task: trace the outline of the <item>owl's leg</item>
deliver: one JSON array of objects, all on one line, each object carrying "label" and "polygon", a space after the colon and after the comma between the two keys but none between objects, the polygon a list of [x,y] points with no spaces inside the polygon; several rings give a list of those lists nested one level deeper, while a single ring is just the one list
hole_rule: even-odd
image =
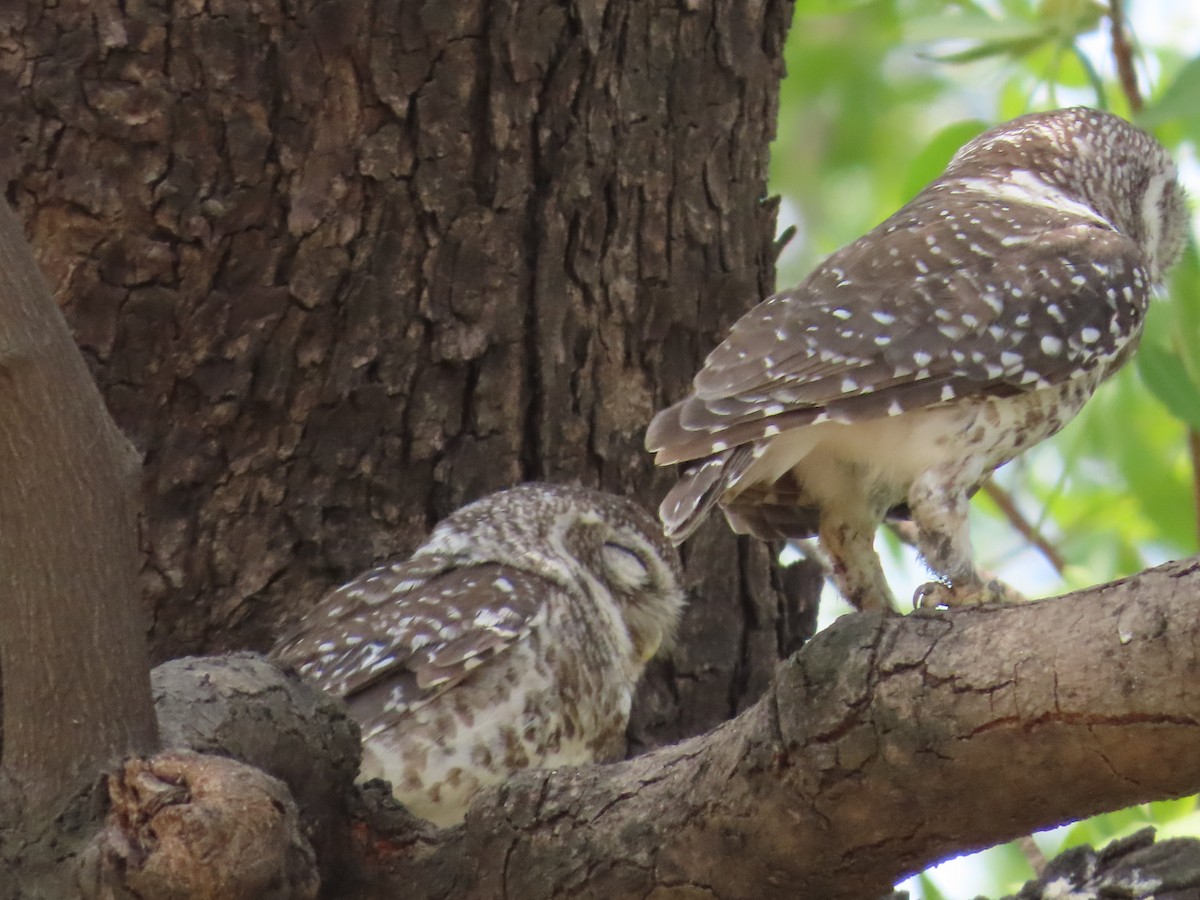
[{"label": "owl's leg", "polygon": [[958,606],[1023,602],[1025,598],[999,579],[984,576],[975,566],[969,530],[969,502],[966,491],[930,473],[914,482],[909,494],[909,506],[917,532],[918,548],[929,567],[945,581],[930,582],[917,589],[913,600],[916,606]]},{"label": "owl's leg", "polygon": [[896,605],[883,573],[880,561],[874,547],[874,540],[877,524],[867,521],[851,521],[826,514],[820,519],[819,536],[821,546],[832,564],[832,577],[843,597],[860,611],[895,610]]}]

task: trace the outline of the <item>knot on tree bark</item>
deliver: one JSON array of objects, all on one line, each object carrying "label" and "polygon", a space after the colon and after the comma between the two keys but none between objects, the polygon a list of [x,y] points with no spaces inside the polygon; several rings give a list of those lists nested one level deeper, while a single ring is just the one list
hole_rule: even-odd
[{"label": "knot on tree bark", "polygon": [[162,900],[213,898],[232,900],[305,900],[316,897],[320,884],[314,851],[303,835],[296,805],[283,783],[253,767],[230,759],[175,749],[146,759],[129,760],[107,781],[111,808],[104,827],[80,859],[83,897],[107,900],[153,897]]},{"label": "knot on tree bark", "polygon": [[151,683],[162,742],[165,748],[182,748],[230,757],[255,767],[284,782],[291,791],[327,880],[345,866],[348,858],[347,811],[361,757],[359,730],[341,701],[311,687],[293,673],[281,671],[276,665],[253,653],[236,653],[223,656],[182,658],[158,665],[151,673]]}]

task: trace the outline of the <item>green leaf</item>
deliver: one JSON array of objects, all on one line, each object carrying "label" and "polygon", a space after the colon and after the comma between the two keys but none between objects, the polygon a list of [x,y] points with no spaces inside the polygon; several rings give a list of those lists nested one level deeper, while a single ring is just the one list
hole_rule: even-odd
[{"label": "green leaf", "polygon": [[1010,842],[996,848],[991,860],[991,875],[998,889],[995,893],[1004,892],[1015,892],[1027,881],[1037,876],[1017,842]]},{"label": "green leaf", "polygon": [[874,4],[877,0],[797,0],[795,7],[795,17],[806,16],[836,14],[854,10],[858,8]]},{"label": "green leaf", "polygon": [[[1171,329],[1161,342],[1167,344],[1181,359],[1193,382],[1200,382],[1200,262],[1194,236],[1190,236],[1182,259],[1172,270],[1165,302],[1156,305],[1165,309]],[[1153,325],[1153,317],[1148,317],[1147,326]],[[1151,312],[1158,312],[1153,306]]]},{"label": "green leaf", "polygon": [[968,63],[994,57],[1004,57],[1019,58],[1032,52],[1048,42],[1049,36],[1045,34],[1038,34],[1025,37],[984,42],[957,52],[923,54],[926,58],[945,63]]},{"label": "green leaf", "polygon": [[956,151],[965,143],[986,129],[988,123],[975,119],[957,122],[943,129],[918,153],[909,166],[902,193],[906,198],[914,196],[927,184],[940,174]]},{"label": "green leaf", "polygon": [[942,15],[908,20],[904,25],[903,32],[907,42],[917,45],[934,45],[949,42],[956,44],[971,42],[971,46],[946,52],[927,51],[919,53],[921,57],[942,62],[964,63],[997,56],[1020,56],[1043,44],[1053,36],[1042,23],[1000,22],[986,15]]},{"label": "green leaf", "polygon": [[944,894],[939,890],[934,882],[926,874],[922,873],[918,876],[917,881],[921,888],[922,895],[925,900],[947,900]]},{"label": "green leaf", "polygon": [[1065,42],[1070,42],[1076,37],[1096,30],[1107,10],[1104,4],[1093,0],[1043,0],[1038,11],[1039,18]]},{"label": "green leaf", "polygon": [[1143,127],[1155,127],[1174,120],[1182,120],[1187,123],[1189,132],[1194,139],[1200,134],[1200,56],[1188,61],[1177,73],[1172,83],[1163,91],[1159,97],[1136,116],[1137,123]]},{"label": "green leaf", "polygon": [[1138,372],[1153,395],[1162,402],[1173,415],[1195,430],[1200,431],[1200,389],[1191,379],[1183,360],[1170,349],[1162,344],[1151,341],[1144,341],[1136,358]]},{"label": "green leaf", "polygon": [[1109,106],[1107,98],[1107,92],[1103,80],[1088,56],[1076,43],[1072,42],[1070,48],[1074,60],[1083,76],[1081,85],[1090,86],[1096,95],[1096,108],[1108,110]]},{"label": "green leaf", "polygon": [[1046,37],[1045,26],[1032,22],[1000,21],[989,15],[978,13],[954,14],[939,14],[908,18],[903,24],[903,35],[906,42],[919,44],[953,40],[957,41],[968,40],[983,42],[1008,42]]},{"label": "green leaf", "polygon": [[1151,817],[1156,823],[1169,823],[1197,813],[1197,796],[1191,796],[1173,800],[1167,800],[1148,803]]}]

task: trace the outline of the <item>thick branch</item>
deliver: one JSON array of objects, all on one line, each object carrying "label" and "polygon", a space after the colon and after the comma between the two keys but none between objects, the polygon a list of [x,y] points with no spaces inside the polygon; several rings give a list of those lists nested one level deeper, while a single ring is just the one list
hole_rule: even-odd
[{"label": "thick branch", "polygon": [[475,805],[464,828],[445,833],[435,852],[396,850],[387,879],[421,898],[454,883],[453,897],[592,897],[699,896],[720,898],[783,897],[859,898],[882,895],[895,880],[947,855],[1000,842],[1075,817],[1200,789],[1200,694],[1195,677],[1200,619],[1200,561],[1192,559],[1063,598],[1014,607],[922,612],[905,617],[847,616],[785,664],[764,699],[733,722],[709,734],[616,766],[528,774]]},{"label": "thick branch", "polygon": [[9,208],[0,202],[0,462],[0,510],[4,511],[0,540],[0,663],[3,674],[3,764],[20,785],[27,811],[40,818],[105,765],[125,755],[153,749],[155,738],[143,615],[136,576],[138,564],[134,497],[137,487],[138,460],[110,417]]}]

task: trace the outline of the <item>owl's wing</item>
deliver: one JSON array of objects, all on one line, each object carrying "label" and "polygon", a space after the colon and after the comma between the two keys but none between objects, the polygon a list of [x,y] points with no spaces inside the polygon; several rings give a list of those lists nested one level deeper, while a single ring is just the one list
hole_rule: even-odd
[{"label": "owl's wing", "polygon": [[523,639],[542,621],[547,584],[541,577],[501,564],[464,565],[446,557],[433,555],[377,566],[329,594],[306,618],[301,631],[282,641],[272,654],[330,693],[349,699],[386,679],[389,687],[388,703],[394,714],[427,702],[466,677],[469,672]]},{"label": "owl's wing", "polygon": [[826,420],[856,421],[934,406],[964,397],[1005,395],[1052,385],[1123,355],[1138,335],[1150,288],[1139,249],[1131,240],[1097,222],[1048,209],[1021,210],[1026,225],[1014,232],[1013,213],[1003,206],[964,202],[958,226],[952,218],[937,231],[947,236],[938,245],[928,238],[931,210],[912,204],[865,237],[828,258],[800,287],[765,300],[738,321],[695,378],[692,395],[655,416],[645,442],[660,464],[702,459],[783,430]]}]

